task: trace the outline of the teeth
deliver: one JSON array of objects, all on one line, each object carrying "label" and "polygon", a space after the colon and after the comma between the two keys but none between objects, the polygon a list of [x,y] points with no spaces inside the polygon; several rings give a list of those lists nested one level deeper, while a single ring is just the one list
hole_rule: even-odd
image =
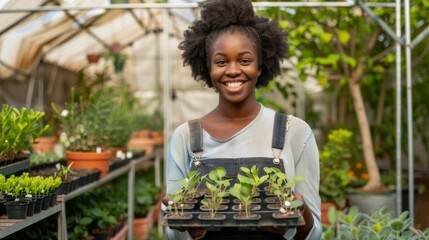
[{"label": "teeth", "polygon": [[241,82],[228,82],[226,83],[227,87],[234,88],[240,87],[240,86],[244,84]]}]

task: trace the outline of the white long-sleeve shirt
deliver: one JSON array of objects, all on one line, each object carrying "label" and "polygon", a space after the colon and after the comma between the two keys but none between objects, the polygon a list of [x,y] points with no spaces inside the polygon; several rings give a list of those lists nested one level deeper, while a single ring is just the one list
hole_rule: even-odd
[{"label": "white long-sleeve shirt", "polygon": [[[289,178],[293,178],[295,175],[304,177],[304,181],[297,183],[295,187],[295,192],[302,194],[313,215],[314,221],[313,228],[306,239],[312,240],[321,239],[322,227],[320,219],[320,206],[321,202],[319,194],[319,158],[317,145],[312,131],[306,122],[296,117],[291,116],[288,125],[284,147],[280,153],[280,157],[283,161],[286,174]],[[218,158],[272,157],[278,156],[279,150],[275,149],[274,154],[271,146],[275,114],[274,110],[262,106],[256,118],[245,127],[229,138],[221,141],[213,137],[203,129],[203,141],[204,151],[200,160]],[[191,165],[192,153],[190,146],[190,136],[188,124],[184,123],[175,129],[169,144],[169,152],[167,162],[167,186],[166,193],[170,194],[181,187],[176,180],[185,179],[187,174],[190,170]],[[187,232],[180,232],[175,230],[167,229],[167,235],[169,240],[183,240],[192,239]],[[284,234],[285,239],[292,239],[295,234],[295,229],[291,229]]]}]

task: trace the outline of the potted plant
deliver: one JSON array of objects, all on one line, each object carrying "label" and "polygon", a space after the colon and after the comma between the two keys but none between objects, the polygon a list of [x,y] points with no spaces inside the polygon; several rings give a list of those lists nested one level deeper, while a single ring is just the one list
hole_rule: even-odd
[{"label": "potted plant", "polygon": [[[104,90],[109,97],[110,95],[111,112],[109,122],[110,127],[106,128],[106,136],[109,140],[109,145],[112,151],[113,157],[121,158],[121,156],[125,156],[128,150],[127,148],[127,144],[131,137],[132,131],[132,127],[130,127],[135,114],[136,103],[133,97],[129,97],[133,95],[126,84],[120,84],[119,85],[115,85]],[[115,154],[119,151],[124,154]]]},{"label": "potted plant", "polygon": [[9,202],[4,203],[9,220],[10,219],[25,219],[27,215],[27,211],[29,203],[28,201],[24,201],[22,197],[21,196],[23,192],[23,187],[20,183],[22,179],[13,175],[6,179],[5,188],[4,192],[8,195],[12,197],[12,201],[7,201]]},{"label": "potted plant", "polygon": [[224,198],[229,195],[228,189],[230,186],[231,179],[225,179],[226,173],[226,169],[220,166],[215,169],[211,170],[205,179],[205,183],[208,193],[205,198],[201,202],[202,206],[199,208],[202,210],[208,210],[210,214],[201,214],[197,217],[200,219],[215,219],[224,220],[227,216],[223,214],[216,214],[220,210],[226,210],[228,205],[224,205]]},{"label": "potted plant", "polygon": [[293,189],[296,183],[304,180],[302,176],[296,176],[295,175],[293,179],[289,179],[284,172],[279,169],[275,167],[264,167],[264,171],[270,176],[266,179],[269,181],[269,186],[271,186],[273,194],[276,196],[276,201],[273,201],[279,203],[273,204],[267,199],[265,200],[270,202],[267,208],[279,209],[283,208],[284,209],[289,209],[291,205],[290,204],[294,201],[294,197]]},{"label": "potted plant", "polygon": [[427,228],[423,231],[416,229],[411,230],[412,224],[412,219],[408,218],[408,212],[406,211],[402,213],[399,217],[393,217],[393,214],[386,209],[388,208],[383,208],[373,211],[371,215],[366,214],[359,211],[358,207],[354,206],[343,212],[336,210],[333,206],[329,211],[329,216],[330,226],[324,226],[324,229],[322,239],[429,239],[429,228]]},{"label": "potted plant", "polygon": [[118,73],[123,71],[123,68],[128,57],[125,53],[121,52],[122,48],[121,44],[118,42],[114,42],[110,47],[110,49],[104,55],[105,58],[108,59],[112,59],[114,69],[115,73]]},{"label": "potted plant", "polygon": [[109,161],[111,157],[110,146],[110,140],[107,134],[112,125],[113,114],[112,109],[112,98],[102,89],[90,95],[88,100],[81,98],[76,103],[74,90],[72,88],[71,101],[65,104],[65,109],[61,113],[53,103],[52,107],[61,124],[62,132],[60,135],[60,141],[64,146],[66,150],[66,157],[68,164],[74,161],[74,167],[82,169],[97,169],[101,170],[101,177],[107,176],[109,168]]},{"label": "potted plant", "polygon": [[331,206],[335,206],[339,209],[345,208],[346,199],[351,190],[351,186],[352,177],[349,175],[351,170],[349,162],[351,155],[350,148],[352,133],[351,131],[344,129],[338,129],[333,131],[328,135],[328,139],[322,150],[319,151],[320,165],[320,186],[319,191],[322,202],[322,224],[328,224],[327,217],[327,211]]},{"label": "potted plant", "polygon": [[101,206],[95,206],[90,210],[93,221],[93,226],[90,234],[94,235],[96,239],[108,239],[112,236],[110,234],[112,226],[116,223],[116,219],[113,215],[111,209],[104,207],[100,205]]},{"label": "potted plant", "polygon": [[48,128],[38,137],[34,140],[31,146],[32,153],[54,153],[55,147],[56,144],[58,139],[57,136],[57,127],[58,123],[57,123],[55,118],[54,117],[50,117],[47,121]]},{"label": "potted plant", "polygon": [[[249,218],[260,218],[260,214],[255,214],[251,215],[250,212],[251,209],[256,210],[260,210],[260,205],[252,205],[255,201],[254,197],[259,196],[259,188],[258,188],[261,184],[265,183],[269,176],[267,175],[259,176],[258,167],[254,164],[250,169],[246,167],[240,167],[241,171],[245,173],[245,175],[238,174],[237,177],[240,183],[235,183],[233,187],[229,189],[230,194],[237,198],[240,204],[233,206],[233,210],[238,210],[240,211],[244,209],[244,213],[244,217]],[[239,213],[239,214],[234,215],[234,218],[242,218],[243,214]]]},{"label": "potted plant", "polygon": [[5,165],[28,158],[28,154],[24,151],[31,146],[33,140],[40,136],[50,125],[43,126],[38,122],[46,113],[35,111],[31,109],[29,110],[25,108],[18,109],[5,104],[3,104],[0,114],[0,166]]},{"label": "potted plant", "polygon": [[156,187],[152,179],[142,174],[140,174],[136,176],[135,187],[135,195],[134,216],[134,220],[133,224],[134,230],[134,237],[141,239],[146,239],[148,236],[150,228],[152,227],[154,215],[154,208],[157,197],[160,189]]}]

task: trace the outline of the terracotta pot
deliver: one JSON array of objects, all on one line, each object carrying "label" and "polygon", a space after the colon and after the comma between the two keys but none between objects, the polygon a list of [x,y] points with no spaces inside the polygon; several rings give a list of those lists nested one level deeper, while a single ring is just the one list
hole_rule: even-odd
[{"label": "terracotta pot", "polygon": [[145,138],[131,138],[127,144],[127,148],[130,149],[144,149],[145,151],[145,156],[149,156],[153,154],[154,152],[155,142],[153,139]]},{"label": "terracotta pot", "polygon": [[148,129],[141,129],[143,130],[133,131],[132,136],[132,138],[150,138],[152,133],[152,130]]},{"label": "terracotta pot", "polygon": [[152,138],[155,142],[156,145],[159,145],[164,143],[164,137],[162,133],[158,131],[153,131],[152,134]]},{"label": "terracotta pot", "polygon": [[158,195],[158,199],[156,203],[153,207],[152,210],[153,210],[153,214],[152,219],[153,217],[153,223],[157,223],[158,221],[158,219],[161,213],[161,210],[162,200],[164,196],[164,190],[161,190]]},{"label": "terracotta pot", "polygon": [[87,54],[87,59],[89,63],[98,63],[99,60],[101,56],[99,53],[93,53],[91,54]]},{"label": "terracotta pot", "polygon": [[335,207],[337,210],[341,210],[340,209],[335,203],[331,202],[322,202],[321,207],[321,214],[322,224],[327,226],[332,225],[329,223],[328,216],[328,212],[331,207]]},{"label": "terracotta pot", "polygon": [[109,168],[109,161],[111,157],[111,151],[105,151],[100,153],[92,152],[82,152],[66,151],[67,164],[73,163],[72,168],[83,169],[99,169],[101,172],[100,178],[104,177],[108,174]]},{"label": "terracotta pot", "polygon": [[46,137],[40,137],[36,139],[36,143],[32,145],[32,151],[35,153],[52,153],[54,152],[54,148],[57,141],[57,140],[56,136],[48,136]]},{"label": "terracotta pot", "polygon": [[153,210],[150,210],[146,216],[145,218],[135,218],[133,221],[133,230],[134,238],[140,240],[144,240],[148,239],[150,230],[153,224]]},{"label": "terracotta pot", "polygon": [[126,240],[127,236],[128,225],[127,224],[123,224],[125,225],[116,233],[114,237],[110,238],[110,240]]}]

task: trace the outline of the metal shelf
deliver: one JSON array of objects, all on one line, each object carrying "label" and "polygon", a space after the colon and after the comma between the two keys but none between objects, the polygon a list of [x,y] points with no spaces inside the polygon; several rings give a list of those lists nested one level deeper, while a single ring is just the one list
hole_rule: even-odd
[{"label": "metal shelf", "polygon": [[0,168],[0,174],[7,176],[24,170],[28,170],[30,167],[30,161],[28,157],[27,159],[11,164],[1,167]]},{"label": "metal shelf", "polygon": [[61,204],[59,203],[51,207],[46,210],[42,210],[41,212],[34,215],[25,219],[8,219],[0,218],[0,239],[1,239],[22,229],[48,217],[61,211]]},{"label": "metal shelf", "polygon": [[[57,199],[57,204],[32,216],[25,219],[14,219],[0,218],[0,239],[12,234],[46,218],[54,214],[59,213],[58,224],[58,239],[67,239],[67,229],[65,205],[66,202],[80,195],[104,184],[120,176],[125,173],[129,172],[128,185],[128,203],[129,207],[128,214],[132,217],[128,220],[129,226],[132,226],[132,219],[133,214],[130,215],[130,211],[133,211],[134,201],[134,187],[135,165],[156,158],[156,155],[150,156],[142,156],[136,159],[131,160],[128,164],[121,167],[111,172],[109,172],[107,176],[97,181],[79,188],[65,195],[59,195]],[[132,227],[129,227],[128,232],[129,236],[132,236]]]}]

